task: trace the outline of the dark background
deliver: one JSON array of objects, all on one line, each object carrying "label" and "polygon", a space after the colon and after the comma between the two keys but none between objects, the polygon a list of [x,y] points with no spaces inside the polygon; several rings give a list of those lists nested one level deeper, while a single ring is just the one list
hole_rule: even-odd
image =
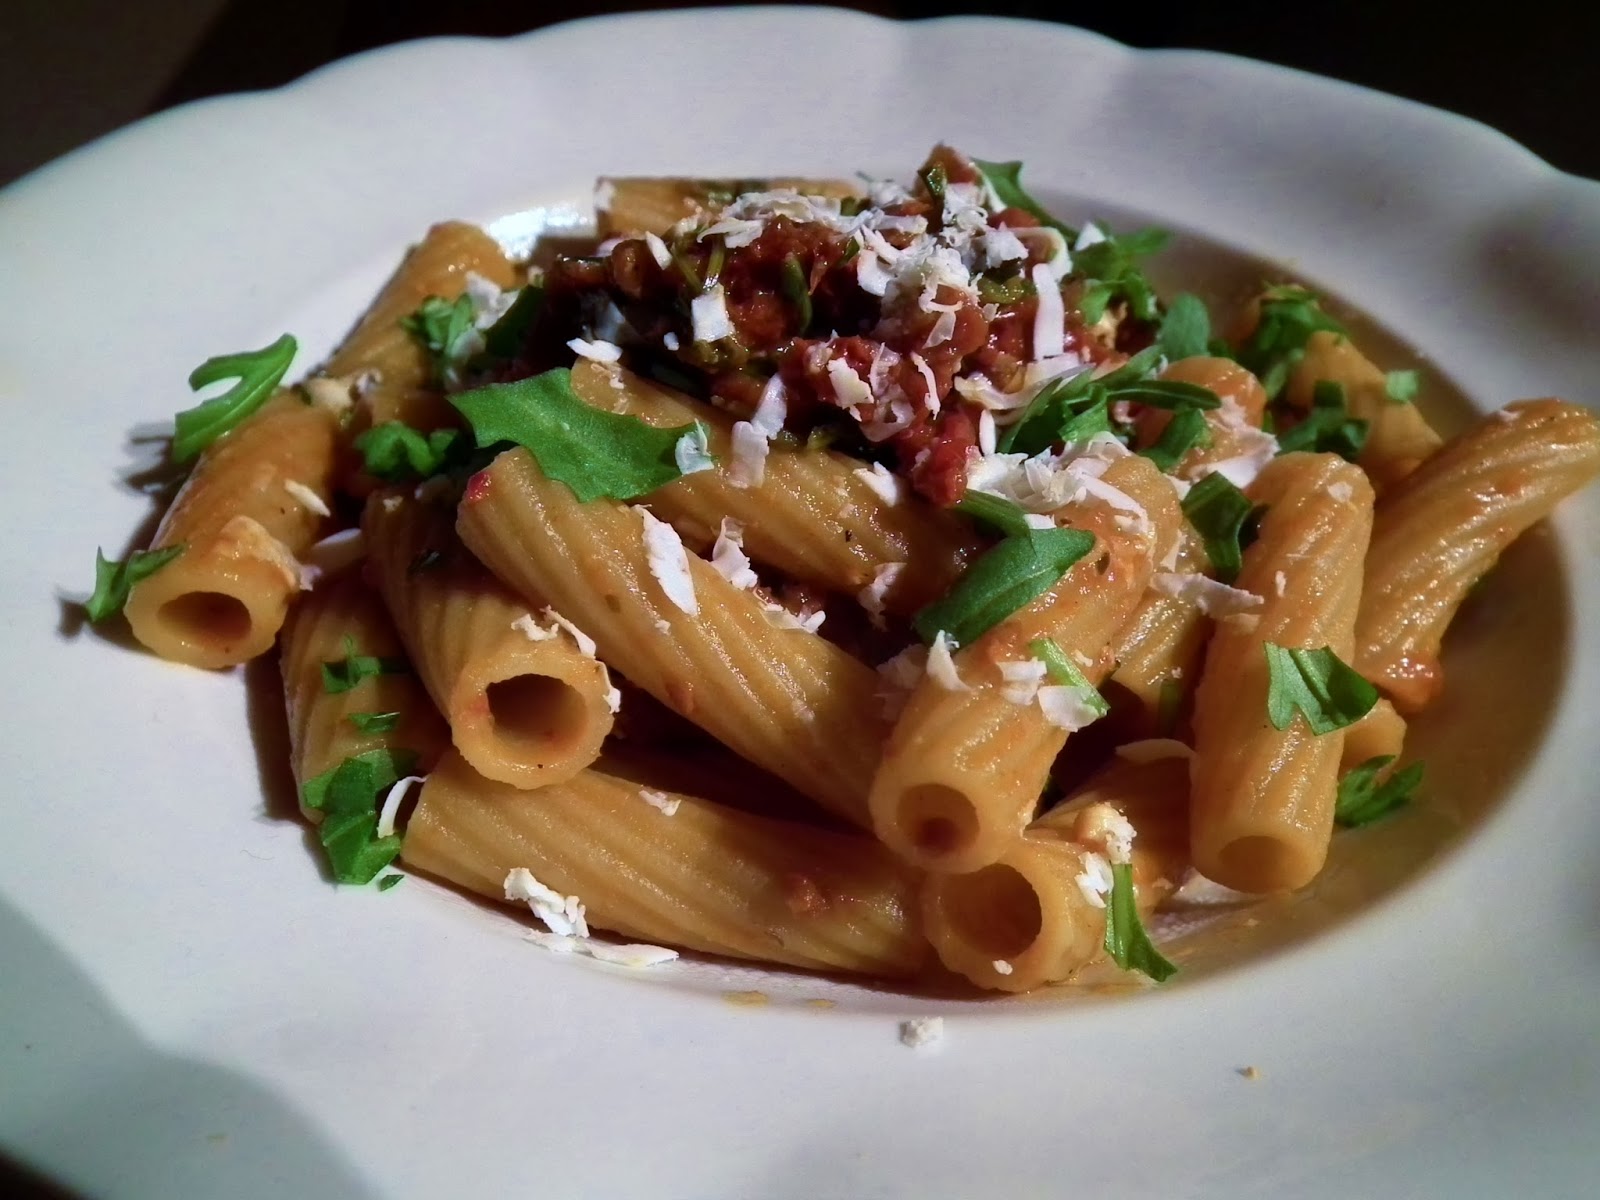
[{"label": "dark background", "polygon": [[[396,41],[439,34],[502,36],[573,18],[649,7],[684,8],[693,4],[648,5],[585,0],[562,4],[511,0],[5,0],[0,0],[0,182],[137,116],[182,102],[220,93],[276,86],[337,58]],[[1049,19],[1080,25],[1136,46],[1214,49],[1334,76],[1468,115],[1500,129],[1565,171],[1600,178],[1600,73],[1593,64],[1600,14],[1588,3],[1482,7],[1420,3],[1358,4],[1194,0],[1190,3],[1000,3],[987,6],[910,0],[899,3],[859,3],[845,6],[896,18],[979,12]]]}]

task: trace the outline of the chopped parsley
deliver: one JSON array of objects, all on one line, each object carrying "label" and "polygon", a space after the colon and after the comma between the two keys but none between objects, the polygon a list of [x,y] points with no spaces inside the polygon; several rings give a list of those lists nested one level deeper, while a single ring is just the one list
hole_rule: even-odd
[{"label": "chopped parsley", "polygon": [[432,374],[436,383],[443,386],[453,381],[456,370],[471,354],[475,338],[475,309],[470,296],[463,295],[451,302],[437,296],[428,296],[411,315],[401,319],[400,325],[423,349],[428,357]]},{"label": "chopped parsley", "polygon": [[392,873],[383,876],[377,880],[377,889],[381,892],[389,890],[403,881],[405,875],[398,873]]},{"label": "chopped parsley", "polygon": [[1365,444],[1369,428],[1368,421],[1349,416],[1344,386],[1336,381],[1319,380],[1313,386],[1313,406],[1292,429],[1278,435],[1280,454],[1296,451],[1331,452],[1353,462],[1358,458]]},{"label": "chopped parsley", "polygon": [[236,427],[261,407],[281,381],[297,351],[297,341],[286,332],[270,345],[259,350],[223,355],[208,359],[192,372],[188,381],[191,391],[230,379],[237,381],[227,391],[176,415],[171,451],[173,461],[180,464],[188,463],[219,438]]},{"label": "chopped parsley", "polygon": [[1417,370],[1396,370],[1385,373],[1385,393],[1390,401],[1400,404],[1412,402],[1420,389],[1420,378]]},{"label": "chopped parsley", "polygon": [[931,645],[941,630],[959,646],[966,646],[1056,584],[1070,567],[1094,549],[1095,537],[1086,531],[1066,529],[1037,530],[1030,528],[1002,539],[968,567],[949,592],[917,613],[913,623],[919,635]]},{"label": "chopped parsley", "polygon": [[390,732],[398,726],[402,715],[397,710],[388,712],[366,712],[349,714],[348,719],[352,725],[360,731],[366,733]]},{"label": "chopped parsley", "polygon": [[1106,924],[1104,948],[1121,969],[1140,971],[1156,982],[1163,982],[1177,972],[1177,967],[1162,955],[1150,940],[1138,915],[1131,863],[1111,864],[1113,884],[1106,902]]},{"label": "chopped parsley", "polygon": [[479,449],[509,443],[528,448],[546,476],[563,482],[585,503],[604,497],[626,500],[644,495],[682,476],[676,454],[679,440],[694,431],[695,425],[658,429],[634,416],[610,413],[587,405],[572,390],[570,370],[557,368],[517,382],[494,384],[454,395],[449,399],[471,426]]},{"label": "chopped parsley", "polygon": [[1340,826],[1355,827],[1371,823],[1410,802],[1424,774],[1424,763],[1414,763],[1396,772],[1381,784],[1376,781],[1377,775],[1394,761],[1394,755],[1381,755],[1370,759],[1350,769],[1339,781],[1334,814],[1335,820]]},{"label": "chopped parsley", "polygon": [[1261,382],[1269,400],[1275,399],[1283,389],[1293,368],[1303,357],[1309,337],[1318,330],[1344,334],[1343,326],[1322,310],[1315,294],[1301,287],[1288,285],[1268,288],[1259,302],[1259,318],[1254,332],[1238,350],[1238,360],[1256,375]]},{"label": "chopped parsley", "polygon": [[1276,729],[1287,730],[1298,710],[1314,734],[1320,736],[1350,726],[1366,716],[1379,699],[1376,687],[1337,657],[1327,646],[1317,649],[1287,648],[1268,642],[1264,646],[1269,671],[1268,718]]},{"label": "chopped parsley", "polygon": [[357,654],[354,637],[347,635],[343,639],[344,659],[322,663],[322,671],[324,691],[329,694],[337,694],[349,691],[366,679],[382,675],[407,674],[410,670],[408,661],[401,656],[385,657]]},{"label": "chopped parsley", "polygon": [[400,836],[377,837],[378,808],[382,794],[412,771],[417,758],[413,752],[378,749],[344,759],[338,767],[306,781],[301,790],[304,806],[324,814],[317,834],[326,852],[334,878],[339,883],[366,884],[393,861],[402,846]]},{"label": "chopped parsley", "polygon": [[1216,578],[1226,584],[1233,584],[1242,566],[1242,551],[1248,543],[1247,527],[1254,508],[1244,493],[1221,474],[1213,472],[1195,484],[1181,502],[1184,515],[1201,539]]},{"label": "chopped parsley", "polygon": [[98,624],[122,611],[134,585],[149,577],[182,554],[187,545],[182,543],[156,550],[135,551],[126,561],[107,560],[97,547],[95,589],[84,605],[90,623]]},{"label": "chopped parsley", "polygon": [[1046,637],[1030,642],[1029,649],[1033,657],[1044,663],[1050,677],[1057,685],[1074,688],[1080,692],[1084,705],[1099,717],[1104,717],[1109,713],[1110,707],[1101,694],[1056,642]]},{"label": "chopped parsley", "polygon": [[425,434],[400,421],[391,421],[374,426],[357,436],[352,445],[362,456],[365,471],[381,480],[393,483],[409,482],[438,474],[461,457],[467,441],[459,429],[438,429]]}]

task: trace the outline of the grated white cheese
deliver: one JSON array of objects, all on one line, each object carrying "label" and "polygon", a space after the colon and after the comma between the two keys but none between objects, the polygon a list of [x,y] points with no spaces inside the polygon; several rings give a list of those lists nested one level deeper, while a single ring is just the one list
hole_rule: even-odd
[{"label": "grated white cheese", "polygon": [[710,343],[732,335],[734,327],[727,309],[725,292],[720,284],[713,286],[692,299],[690,307],[694,342],[699,343]]},{"label": "grated white cheese", "polygon": [[1073,251],[1081,251],[1093,245],[1107,241],[1106,234],[1093,222],[1086,222],[1081,228],[1073,246]]},{"label": "grated white cheese", "polygon": [[635,509],[643,523],[642,536],[649,569],[667,599],[687,615],[698,615],[698,606],[686,549],[678,533],[671,525],[656,518],[648,509],[641,506]]},{"label": "grated white cheese", "polygon": [[997,439],[996,422],[992,411],[985,407],[980,413],[977,432],[978,448],[981,455],[992,455],[996,453]]},{"label": "grated white cheese", "polygon": [[535,916],[554,934],[581,939],[589,937],[584,905],[575,896],[564,896],[543,884],[527,868],[513,868],[505,878],[503,885],[505,900],[526,902]]},{"label": "grated white cheese", "polygon": [[781,376],[773,374],[764,385],[756,408],[749,421],[751,426],[769,440],[775,438],[783,429],[787,415],[787,392]]},{"label": "grated white cheese", "polygon": [[993,960],[992,966],[996,973],[1002,976],[1010,976],[1014,970],[1013,965],[1008,961],[1001,959]]},{"label": "grated white cheese", "polygon": [[738,421],[732,426],[728,472],[729,483],[734,487],[745,488],[760,486],[765,479],[765,467],[769,446],[768,438],[749,421]]},{"label": "grated white cheese", "polygon": [[998,660],[995,665],[1003,680],[1001,694],[1008,702],[1020,706],[1032,705],[1048,674],[1048,666],[1036,657],[1023,660]]},{"label": "grated white cheese", "polygon": [[530,612],[519,617],[511,623],[511,628],[520,632],[529,640],[535,642],[549,640],[560,636],[557,628],[539,626]]},{"label": "grated white cheese", "polygon": [[612,342],[600,340],[586,340],[582,338],[574,337],[565,344],[579,357],[605,364],[613,364],[619,362],[622,356],[622,349]]},{"label": "grated white cheese", "polygon": [[667,331],[662,338],[662,343],[665,348],[671,351],[677,351],[680,347],[680,342],[676,333],[672,331]]},{"label": "grated white cheese", "polygon": [[879,463],[873,463],[869,466],[853,470],[852,474],[864,483],[886,504],[892,506],[899,504],[903,494],[903,485],[901,479]]},{"label": "grated white cheese", "polygon": [[359,527],[340,531],[322,539],[309,547],[306,553],[307,566],[323,574],[336,572],[347,568],[365,557],[364,533]]},{"label": "grated white cheese", "polygon": [[630,968],[648,968],[676,960],[679,956],[678,951],[665,947],[647,944],[630,943],[616,944],[588,939],[581,943],[581,952],[598,961]]},{"label": "grated white cheese", "polygon": [[679,471],[684,475],[715,469],[716,461],[710,452],[707,428],[696,420],[688,431],[678,439],[674,447],[674,458]]},{"label": "grated white cheese", "polygon": [[574,640],[581,654],[591,658],[596,656],[597,646],[594,640],[577,626],[559,613],[552,607],[546,607],[542,614],[555,625],[566,631]]},{"label": "grated white cheese", "polygon": [[1344,503],[1350,503],[1353,498],[1353,488],[1348,482],[1336,481],[1328,486],[1327,491],[1330,496],[1337,501]]},{"label": "grated white cheese", "polygon": [[839,407],[852,408],[859,406],[875,407],[875,398],[871,386],[851,366],[849,362],[841,358],[833,358],[828,361],[826,370],[836,396],[836,403]]},{"label": "grated white cheese", "polygon": [[713,568],[735,587],[744,590],[752,589],[759,583],[758,576],[751,567],[750,560],[743,550],[743,525],[731,517],[723,517],[720,523],[718,535],[714,544],[710,561]]},{"label": "grated white cheese", "polygon": [[681,805],[681,797],[671,796],[665,792],[647,788],[641,788],[639,792],[640,798],[653,808],[668,816],[673,816]]},{"label": "grated white cheese", "polygon": [[1105,908],[1105,897],[1111,890],[1114,882],[1110,864],[1099,854],[1092,851],[1084,854],[1084,870],[1073,879],[1086,902],[1096,908]]},{"label": "grated white cheese", "polygon": [[880,683],[875,693],[886,718],[892,720],[898,716],[911,692],[925,675],[928,651],[921,644],[912,644],[876,668]]},{"label": "grated white cheese", "polygon": [[622,693],[614,684],[610,678],[609,671],[605,664],[600,663],[601,677],[605,687],[604,697],[609,713],[614,716],[619,713],[622,705]]},{"label": "grated white cheese", "polygon": [[1286,592],[1287,577],[1284,571],[1279,570],[1274,573],[1273,581],[1273,585],[1275,593],[1278,597],[1283,597]]},{"label": "grated white cheese", "polygon": [[931,368],[922,355],[914,352],[909,355],[909,359],[919,374],[925,388],[924,405],[930,416],[937,416],[941,409],[941,402],[936,379]]},{"label": "grated white cheese", "polygon": [[1170,758],[1192,758],[1194,754],[1192,748],[1179,740],[1168,738],[1153,738],[1123,744],[1114,751],[1118,757],[1135,764],[1144,764]]},{"label": "grated white cheese", "polygon": [[330,517],[332,514],[326,503],[316,492],[306,485],[297,481],[285,480],[282,485],[287,493],[309,511],[321,517]]},{"label": "grated white cheese", "polygon": [[944,631],[940,630],[929,648],[926,663],[926,673],[938,686],[950,691],[971,691],[972,687],[961,679],[952,655],[954,645]]},{"label": "grated white cheese", "polygon": [[1100,853],[1114,866],[1131,862],[1132,844],[1136,835],[1135,829],[1123,814],[1109,803],[1100,802],[1088,805],[1077,813],[1073,834],[1079,843]]},{"label": "grated white cheese", "polygon": [[1095,689],[1071,685],[1053,685],[1038,687],[1037,701],[1048,723],[1067,732],[1075,732],[1098,720],[1103,713],[1100,697]]},{"label": "grated white cheese", "polygon": [[1056,522],[1050,515],[1038,513],[1024,513],[1024,523],[1031,528],[1044,530],[1056,528]]},{"label": "grated white cheese", "polygon": [[936,1016],[915,1018],[901,1022],[899,1028],[899,1039],[901,1043],[914,1049],[930,1045],[939,1041],[944,1035],[944,1019]]},{"label": "grated white cheese", "polygon": [[765,603],[763,607],[763,612],[769,624],[779,629],[800,630],[810,633],[816,633],[824,623],[826,611],[819,609],[803,617],[798,616],[783,605],[774,603]]},{"label": "grated white cheese", "polygon": [[1151,584],[1153,590],[1192,605],[1209,617],[1222,618],[1260,607],[1264,601],[1261,596],[1222,583],[1201,574],[1174,572],[1159,572],[1152,577]]},{"label": "grated white cheese", "polygon": [[298,386],[312,404],[342,418],[352,409],[354,402],[352,382],[343,378],[317,376],[305,380]]},{"label": "grated white cheese", "polygon": [[885,598],[888,592],[905,568],[906,563],[894,562],[880,565],[876,570],[872,581],[858,593],[857,600],[875,624],[881,624]]},{"label": "grated white cheese", "polygon": [[411,785],[425,783],[426,776],[413,775],[404,777],[391,786],[386,795],[379,812],[374,832],[376,837],[382,838],[394,835],[397,815],[405,796]]},{"label": "grated white cheese", "polygon": [[1049,264],[1039,263],[1030,268],[1030,276],[1037,292],[1037,305],[1034,319],[1032,357],[1036,360],[1059,357],[1065,352],[1065,309],[1056,277]]}]

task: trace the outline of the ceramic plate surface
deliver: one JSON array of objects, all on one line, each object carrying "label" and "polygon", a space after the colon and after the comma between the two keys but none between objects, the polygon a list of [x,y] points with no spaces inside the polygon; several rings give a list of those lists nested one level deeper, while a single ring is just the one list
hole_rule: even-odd
[{"label": "ceramic plate surface", "polygon": [[[1316,895],[1180,945],[1188,970],[1173,986],[1130,994],[1081,990],[1032,1002],[963,1002],[694,963],[640,976],[550,956],[525,942],[521,924],[417,880],[386,894],[327,887],[304,829],[286,816],[272,669],[204,675],[74,631],[64,598],[84,595],[97,543],[118,554],[150,516],[147,499],[118,481],[155,451],[132,437],[187,403],[184,376],[206,356],[297,332],[303,369],[326,351],[414,238],[436,218],[583,213],[596,174],[907,174],[939,139],[992,159],[1025,158],[1031,187],[1064,215],[1153,220],[1180,231],[1171,277],[1287,266],[1388,329],[1387,365],[1428,364],[1425,403],[1445,424],[1526,394],[1593,399],[1600,192],[1473,123],[1337,83],[1206,53],[1139,52],[1066,28],[972,18],[905,26],[827,10],[768,9],[634,16],[576,24],[505,42],[446,40],[405,45],[335,65],[279,92],[205,102],[153,119],[68,157],[0,194],[0,398],[8,425],[0,456],[8,529],[0,590],[0,675],[9,680],[0,748],[0,1144],[86,1194],[163,1197],[516,1195],[713,1197],[1139,1195],[1215,1197],[1583,1195],[1597,1161],[1592,1118],[1600,1108],[1600,820],[1594,759],[1600,728],[1600,507],[1591,493],[1514,552],[1452,647],[1450,699],[1425,729],[1434,798],[1385,839],[1375,829]],[[901,1018],[944,1015],[944,1041],[915,1052],[896,1039]],[[737,1007],[722,993],[760,989],[770,1003]]]}]

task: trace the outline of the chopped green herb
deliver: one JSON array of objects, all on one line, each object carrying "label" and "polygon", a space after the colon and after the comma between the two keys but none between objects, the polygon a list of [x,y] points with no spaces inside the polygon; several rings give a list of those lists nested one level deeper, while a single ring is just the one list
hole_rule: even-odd
[{"label": "chopped green herb", "polygon": [[1184,515],[1201,539],[1217,580],[1231,585],[1241,569],[1247,522],[1254,508],[1245,494],[1221,474],[1213,472],[1195,484],[1181,502]]},{"label": "chopped green herb", "polygon": [[369,733],[389,732],[397,727],[402,716],[397,710],[388,712],[349,713],[348,719],[352,725],[362,732]]},{"label": "chopped green herb", "polygon": [[1337,657],[1327,646],[1317,649],[1287,648],[1268,642],[1264,647],[1269,670],[1268,715],[1273,726],[1280,730],[1288,729],[1297,710],[1305,719],[1313,733],[1320,736],[1354,724],[1366,715],[1379,700],[1376,687]]},{"label": "chopped green herb", "polygon": [[1029,648],[1033,657],[1044,663],[1051,679],[1058,685],[1078,689],[1083,695],[1083,704],[1101,718],[1109,713],[1110,707],[1098,690],[1057,643],[1050,639],[1042,638],[1031,642]]},{"label": "chopped green herb", "polygon": [[1369,421],[1348,416],[1344,386],[1336,381],[1320,380],[1313,385],[1313,406],[1297,426],[1277,436],[1281,453],[1304,451],[1334,453],[1354,462],[1363,450],[1369,428]]},{"label": "chopped green herb", "polygon": [[1260,302],[1257,326],[1248,340],[1239,348],[1238,360],[1259,378],[1269,400],[1275,399],[1282,390],[1293,368],[1303,357],[1309,337],[1320,330],[1343,334],[1343,326],[1322,310],[1314,293],[1296,286],[1281,286],[1267,289]]},{"label": "chopped green herb", "polygon": [[1211,336],[1211,323],[1206,304],[1198,297],[1189,293],[1181,293],[1173,298],[1167,308],[1158,335],[1158,343],[1170,361],[1207,355]]},{"label": "chopped green herb", "polygon": [[344,659],[322,663],[324,691],[329,694],[337,694],[349,691],[368,678],[389,674],[409,674],[409,664],[404,657],[383,657],[357,654],[354,637],[347,635],[343,639]]},{"label": "chopped green herb", "polygon": [[334,878],[341,883],[366,884],[393,861],[401,848],[400,836],[377,837],[379,797],[413,770],[417,757],[412,752],[377,749],[345,759],[338,767],[306,781],[301,790],[305,806],[324,813],[317,833],[326,851]]},{"label": "chopped green herb", "polygon": [[1004,536],[1023,535],[1031,528],[1021,507],[1008,499],[980,491],[969,489],[955,507],[976,521],[993,529]]},{"label": "chopped green herb", "polygon": [[1156,982],[1163,982],[1177,972],[1177,967],[1162,955],[1150,940],[1138,915],[1131,864],[1120,863],[1111,865],[1113,885],[1106,903],[1106,925],[1104,948],[1120,968],[1142,972]]},{"label": "chopped green herb", "polygon": [[97,548],[94,591],[85,603],[85,609],[90,622],[97,624],[122,611],[133,586],[156,572],[182,554],[187,546],[181,543],[156,550],[135,551],[125,562],[106,559],[101,550]]},{"label": "chopped green herb", "polygon": [[781,281],[784,296],[797,310],[799,331],[803,335],[810,325],[813,317],[813,305],[806,274],[797,257],[791,254],[784,259]]},{"label": "chopped green herb", "polygon": [[374,426],[357,436],[352,445],[363,457],[364,470],[376,478],[393,483],[409,482],[438,474],[460,459],[467,448],[463,432],[457,429],[440,429],[424,434],[401,421],[390,421]]},{"label": "chopped green herb", "polygon": [[383,876],[377,880],[377,889],[381,892],[389,890],[403,881],[405,877],[404,874],[394,873]]},{"label": "chopped green herb", "polygon": [[1032,281],[1018,272],[1003,277],[984,274],[977,276],[976,285],[980,301],[1000,305],[1014,304],[1036,293]]},{"label": "chopped green herb", "polygon": [[428,296],[411,315],[401,319],[400,325],[427,353],[434,381],[442,386],[453,381],[456,371],[469,355],[469,340],[475,329],[475,310],[470,296],[463,295],[451,302],[437,296]]},{"label": "chopped green herb", "polygon": [[694,425],[660,429],[632,416],[610,413],[586,405],[573,391],[568,369],[558,368],[513,383],[495,384],[451,396],[451,402],[471,425],[479,449],[509,442],[529,449],[545,474],[566,484],[585,503],[604,497],[625,500],[644,495],[682,476],[676,458],[677,441],[694,430]]},{"label": "chopped green herb", "polygon": [[928,193],[935,212],[935,225],[943,212],[948,181],[946,170],[942,164],[936,163],[921,173],[921,179]]},{"label": "chopped green herb", "polygon": [[1349,770],[1339,781],[1334,814],[1336,823],[1346,827],[1355,827],[1371,823],[1409,802],[1421,780],[1425,769],[1422,762],[1414,763],[1390,776],[1388,780],[1380,784],[1376,782],[1376,775],[1394,761],[1394,755],[1382,755],[1370,759]]},{"label": "chopped green herb", "polygon": [[261,407],[281,381],[298,349],[295,337],[285,333],[270,345],[259,350],[218,356],[208,359],[192,372],[188,381],[191,391],[230,379],[237,381],[224,393],[176,414],[171,453],[174,462],[181,464],[191,461],[216,440],[236,427]]},{"label": "chopped green herb", "polygon": [[1118,236],[1103,228],[1104,240],[1073,251],[1073,271],[1088,284],[1079,308],[1084,321],[1091,325],[1100,319],[1111,299],[1126,300],[1129,313],[1141,321],[1156,321],[1159,316],[1159,308],[1154,289],[1137,265],[1137,259],[1156,253],[1164,246],[1170,235],[1164,230],[1149,228]]},{"label": "chopped green herb", "polygon": [[1095,537],[1086,531],[1069,529],[1031,530],[1009,536],[985,552],[962,575],[946,595],[922,609],[914,618],[914,626],[921,637],[930,644],[942,630],[959,645],[970,645],[990,629],[1052,587],[1070,567],[1094,549]]},{"label": "chopped green herb", "polygon": [[1401,404],[1412,402],[1420,389],[1420,378],[1417,370],[1396,370],[1385,373],[1385,393],[1392,402]]},{"label": "chopped green herb", "polygon": [[1172,737],[1177,729],[1185,696],[1185,689],[1181,680],[1176,677],[1170,677],[1162,681],[1157,694],[1156,733],[1158,737]]},{"label": "chopped green herb", "polygon": [[716,237],[711,241],[711,249],[707,258],[704,288],[709,289],[713,287],[719,282],[722,269],[725,264],[727,247],[724,238]]},{"label": "chopped green herb", "polygon": [[1185,408],[1172,415],[1156,443],[1139,452],[1156,464],[1157,468],[1164,473],[1171,473],[1180,461],[1191,449],[1211,445],[1211,436],[1203,413],[1197,408]]}]

